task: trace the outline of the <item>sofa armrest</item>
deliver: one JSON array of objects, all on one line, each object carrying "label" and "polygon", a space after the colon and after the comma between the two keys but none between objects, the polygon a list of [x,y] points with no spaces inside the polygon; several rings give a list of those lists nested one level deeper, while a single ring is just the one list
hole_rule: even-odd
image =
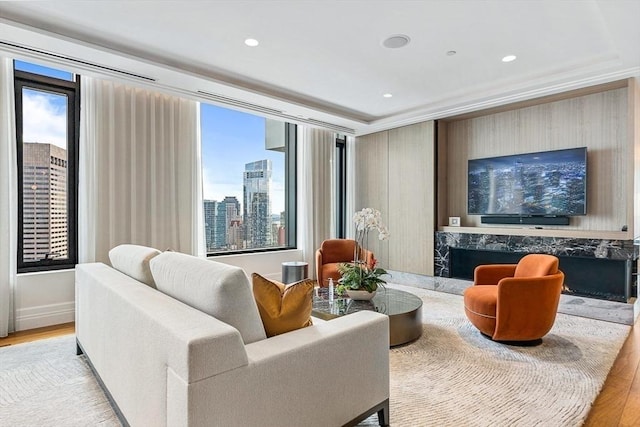
[{"label": "sofa armrest", "polygon": [[[389,398],[389,316],[370,311],[362,311],[250,344],[246,346],[254,393],[252,406],[259,410],[255,412],[268,420],[273,415],[272,410],[278,408],[274,413],[286,413],[289,407],[299,408],[294,421],[283,421],[283,425],[341,425],[346,423]],[[255,420],[247,419],[244,425],[250,425]]]},{"label": "sofa armrest", "polygon": [[[332,359],[341,360],[340,353],[345,358],[350,358],[361,353],[367,354],[365,347],[372,347],[371,352],[377,351],[385,355],[388,361],[389,337],[389,317],[372,311],[362,311],[327,321],[319,322],[310,327],[303,328],[246,345],[246,350],[250,365],[260,363],[265,359],[287,355],[300,350],[306,351],[311,347],[316,347],[318,352],[329,352]],[[351,343],[340,348],[332,347],[341,339],[346,339]],[[357,352],[353,349],[362,349]],[[372,341],[369,345],[366,341]]]},{"label": "sofa armrest", "polygon": [[169,424],[185,424],[184,417],[189,414],[188,423],[192,425],[233,426],[296,426],[319,427],[343,425],[387,400],[389,396],[389,318],[385,315],[369,311],[362,311],[246,345],[249,365],[195,383],[187,384],[174,378],[170,383],[170,395],[178,396],[187,393],[192,397],[184,406],[177,403],[169,408]]}]

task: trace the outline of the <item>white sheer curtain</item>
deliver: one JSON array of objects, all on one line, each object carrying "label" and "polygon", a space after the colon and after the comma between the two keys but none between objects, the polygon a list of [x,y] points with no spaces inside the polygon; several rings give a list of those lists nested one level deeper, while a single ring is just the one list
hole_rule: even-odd
[{"label": "white sheer curtain", "polygon": [[14,312],[13,297],[16,278],[17,260],[17,175],[15,113],[13,70],[13,62],[11,58],[0,57],[0,196],[0,337],[4,337],[14,330]]},{"label": "white sheer curtain", "polygon": [[315,277],[315,252],[323,240],[335,237],[335,227],[332,220],[334,217],[335,203],[332,186],[334,172],[335,142],[335,134],[329,131],[299,126],[298,131],[298,190],[297,194],[298,202],[298,247],[302,249],[304,260],[309,263],[309,277]]},{"label": "white sheer curtain", "polygon": [[132,243],[150,246],[163,250],[170,248],[177,251],[199,255],[204,253],[203,239],[197,236],[202,207],[199,136],[198,103],[188,100],[125,85],[120,83],[87,77],[82,77],[79,207],[79,262],[108,261],[108,251],[120,243]]}]

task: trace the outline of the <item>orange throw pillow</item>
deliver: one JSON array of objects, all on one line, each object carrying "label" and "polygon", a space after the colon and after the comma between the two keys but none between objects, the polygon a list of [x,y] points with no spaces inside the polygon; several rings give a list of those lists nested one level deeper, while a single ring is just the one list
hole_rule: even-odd
[{"label": "orange throw pillow", "polygon": [[270,337],[312,325],[311,316],[314,283],[310,280],[305,280],[288,285],[267,279],[254,272],[252,278],[254,295],[267,336]]}]

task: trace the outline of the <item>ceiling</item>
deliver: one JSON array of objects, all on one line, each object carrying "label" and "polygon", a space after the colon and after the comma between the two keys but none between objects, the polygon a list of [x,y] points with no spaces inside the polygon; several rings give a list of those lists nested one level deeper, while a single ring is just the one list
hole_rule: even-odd
[{"label": "ceiling", "polygon": [[[324,122],[361,134],[428,119],[441,118],[488,107],[640,75],[640,0],[520,0],[468,0],[388,1],[365,0],[195,1],[79,1],[58,0],[52,1],[0,1],[0,49],[22,59],[36,59],[101,75],[92,64],[142,76],[141,83],[159,86],[191,97],[207,99],[273,115]],[[385,48],[382,43],[388,36],[406,34],[411,42],[403,48]],[[247,37],[259,40],[257,48],[244,45]],[[506,55],[517,55],[517,60],[507,63],[500,61]],[[85,61],[69,65],[68,58]]]}]

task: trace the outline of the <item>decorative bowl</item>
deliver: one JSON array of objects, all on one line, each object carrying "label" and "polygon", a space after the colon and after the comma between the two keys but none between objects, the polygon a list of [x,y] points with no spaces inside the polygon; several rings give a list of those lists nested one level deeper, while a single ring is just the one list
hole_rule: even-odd
[{"label": "decorative bowl", "polygon": [[376,295],[376,291],[370,292],[369,292],[365,290],[347,290],[346,293],[347,297],[353,300],[370,300]]}]

